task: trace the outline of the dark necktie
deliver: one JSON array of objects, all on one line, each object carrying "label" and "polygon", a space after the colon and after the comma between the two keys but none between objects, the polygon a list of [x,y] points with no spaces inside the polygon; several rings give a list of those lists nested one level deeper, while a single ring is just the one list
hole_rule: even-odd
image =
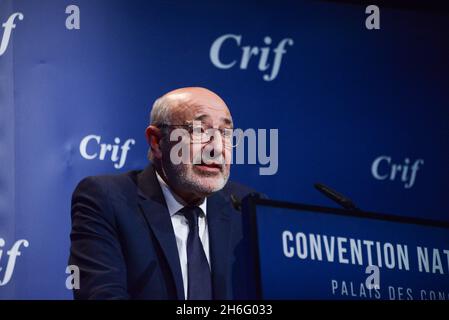
[{"label": "dark necktie", "polygon": [[185,216],[189,224],[189,231],[187,243],[188,278],[188,293],[187,300],[212,300],[212,294],[211,273],[205,252],[199,236],[198,218],[200,214],[203,214],[201,208],[194,206],[188,206],[181,209],[181,213]]}]

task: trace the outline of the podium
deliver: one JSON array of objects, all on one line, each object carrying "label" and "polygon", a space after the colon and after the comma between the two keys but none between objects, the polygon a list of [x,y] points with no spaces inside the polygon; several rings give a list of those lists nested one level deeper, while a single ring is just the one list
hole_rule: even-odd
[{"label": "podium", "polygon": [[252,297],[256,299],[307,299],[320,299],[427,300],[449,300],[449,223],[401,216],[397,215],[323,207],[264,199],[252,194],[242,200],[242,209],[245,238],[249,248]]}]

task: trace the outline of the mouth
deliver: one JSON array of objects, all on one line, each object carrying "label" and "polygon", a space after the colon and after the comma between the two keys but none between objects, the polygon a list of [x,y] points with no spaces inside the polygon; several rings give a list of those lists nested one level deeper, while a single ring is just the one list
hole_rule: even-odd
[{"label": "mouth", "polygon": [[205,163],[201,163],[194,166],[201,171],[210,172],[221,172],[223,167],[221,164],[215,163],[211,163],[207,164]]}]

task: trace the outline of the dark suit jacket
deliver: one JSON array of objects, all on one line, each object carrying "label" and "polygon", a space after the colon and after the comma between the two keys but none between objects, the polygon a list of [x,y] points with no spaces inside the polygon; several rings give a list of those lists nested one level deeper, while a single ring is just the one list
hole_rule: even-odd
[{"label": "dark suit jacket", "polygon": [[[153,168],[150,164],[144,171],[133,171],[119,175],[88,177],[80,182],[73,194],[72,201],[72,218],[71,247],[69,264],[78,266],[80,270],[80,289],[74,290],[75,299],[184,299],[183,281],[174,232],[163,194]],[[245,274],[237,275],[236,271],[245,269],[239,265],[238,246],[242,238],[241,212],[235,210],[230,199],[231,193],[240,199],[250,192],[249,188],[228,182],[224,189],[208,197],[207,211],[213,291],[214,299],[224,299],[245,298],[244,294],[239,296],[236,284],[244,285]]]}]

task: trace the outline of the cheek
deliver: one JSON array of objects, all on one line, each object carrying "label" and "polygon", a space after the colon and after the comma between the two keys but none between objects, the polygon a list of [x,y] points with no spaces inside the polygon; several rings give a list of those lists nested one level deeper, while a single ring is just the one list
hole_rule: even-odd
[{"label": "cheek", "polygon": [[194,158],[195,158],[195,156],[201,155],[202,151],[202,146],[199,144],[193,143],[191,146],[190,151],[191,149],[191,157]]},{"label": "cheek", "polygon": [[230,166],[232,159],[232,149],[224,149],[224,150],[223,154],[226,165],[228,167]]},{"label": "cheek", "polygon": [[170,144],[164,141],[160,145],[160,151],[163,159],[169,159],[170,155],[170,152],[171,148]]}]

